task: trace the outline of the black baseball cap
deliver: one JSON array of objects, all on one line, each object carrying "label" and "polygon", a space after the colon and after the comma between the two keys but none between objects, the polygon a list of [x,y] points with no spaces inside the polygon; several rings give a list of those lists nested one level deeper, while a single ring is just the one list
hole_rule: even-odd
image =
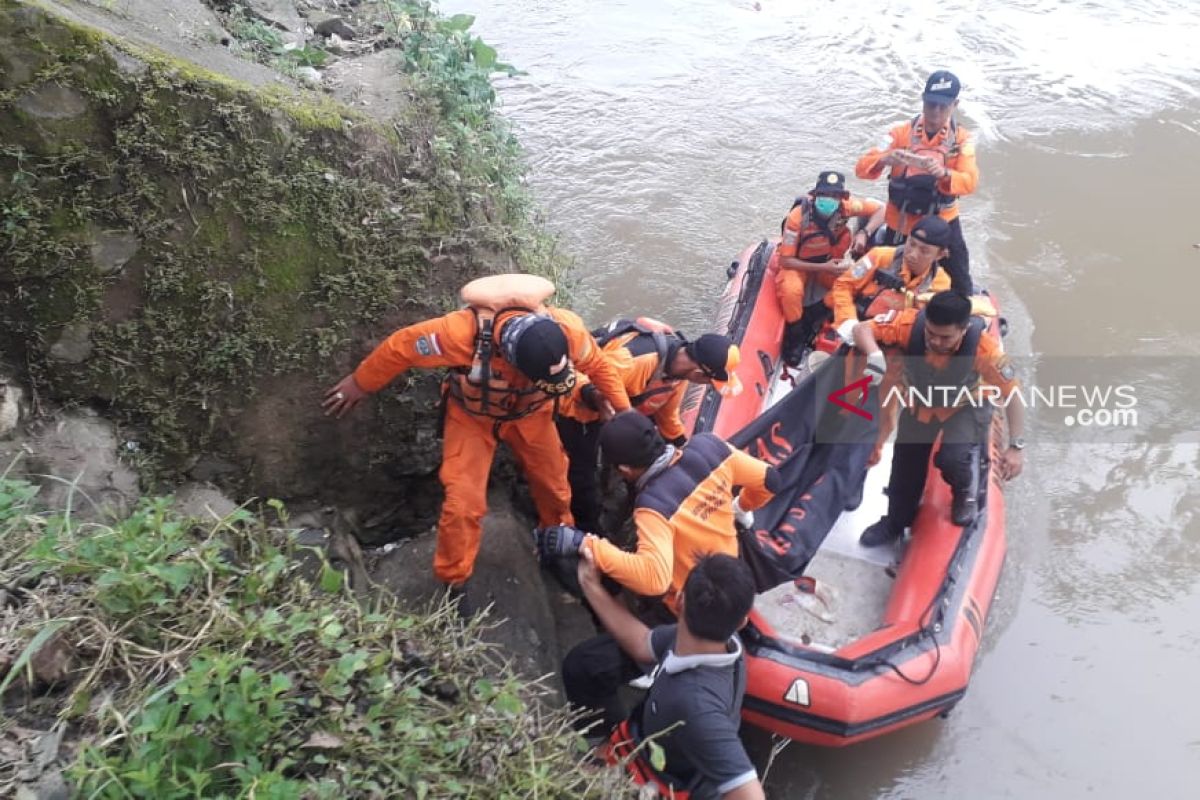
[{"label": "black baseball cap", "polygon": [[568,356],[568,343],[565,335],[556,321],[546,316],[529,314],[511,319],[506,325],[503,334],[505,354],[513,364],[532,381],[544,381],[552,384],[565,383],[574,375]]},{"label": "black baseball cap", "polygon": [[849,193],[846,187],[846,180],[844,174],[836,171],[822,171],[819,176],[816,184],[810,192],[815,195],[829,195],[841,197],[846,197]]},{"label": "black baseball cap", "polygon": [[721,334],[710,333],[700,336],[696,341],[686,344],[686,351],[688,355],[712,381],[712,385],[724,396],[735,396],[742,391],[742,384],[735,372],[740,363],[740,351],[730,338]]},{"label": "black baseball cap", "polygon": [[618,414],[605,424],[600,431],[599,444],[605,460],[609,463],[617,466],[646,467],[652,464],[662,453],[666,446],[655,424],[651,419],[636,411],[630,410]]},{"label": "black baseball cap", "polygon": [[951,239],[951,230],[949,224],[942,218],[935,216],[926,216],[916,223],[909,234],[909,238],[940,247],[949,247]]},{"label": "black baseball cap", "polygon": [[932,73],[927,80],[922,98],[924,102],[947,105],[957,100],[961,87],[960,81],[953,73],[943,70],[939,70]]}]

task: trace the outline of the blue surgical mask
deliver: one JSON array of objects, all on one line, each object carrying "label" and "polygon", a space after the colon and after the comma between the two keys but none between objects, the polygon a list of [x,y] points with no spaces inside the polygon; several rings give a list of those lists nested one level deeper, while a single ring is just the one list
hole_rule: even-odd
[{"label": "blue surgical mask", "polygon": [[821,196],[814,199],[813,205],[817,214],[824,218],[827,218],[836,212],[840,207],[840,199],[833,197]]}]

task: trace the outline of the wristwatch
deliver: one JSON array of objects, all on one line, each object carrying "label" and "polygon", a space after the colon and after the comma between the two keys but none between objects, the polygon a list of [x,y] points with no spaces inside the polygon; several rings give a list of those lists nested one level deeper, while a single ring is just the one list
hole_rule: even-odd
[{"label": "wristwatch", "polygon": [[1018,451],[1022,450],[1026,447],[1026,443],[1024,437],[1015,437],[1009,440],[1009,447]]}]

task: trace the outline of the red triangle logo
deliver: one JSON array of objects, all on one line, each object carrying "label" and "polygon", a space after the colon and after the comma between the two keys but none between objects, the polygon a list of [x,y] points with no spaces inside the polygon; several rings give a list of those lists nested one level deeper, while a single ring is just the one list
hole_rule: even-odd
[{"label": "red triangle logo", "polygon": [[[864,409],[868,394],[871,379],[865,376],[828,395],[827,399],[842,409],[858,415],[869,421],[873,420],[873,415]],[[862,405],[854,405],[842,399],[846,395],[860,389]]]}]

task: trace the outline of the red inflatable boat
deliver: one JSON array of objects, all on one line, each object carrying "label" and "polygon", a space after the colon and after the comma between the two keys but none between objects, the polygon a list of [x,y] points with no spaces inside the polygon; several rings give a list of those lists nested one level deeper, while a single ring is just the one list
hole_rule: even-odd
[{"label": "red inflatable boat", "polygon": [[[841,441],[814,433],[834,415],[838,425],[857,423],[827,402],[828,389],[842,387],[853,372],[844,348],[817,367],[785,375],[778,358],[784,320],[775,297],[773,245],[765,241],[746,250],[732,266],[720,304],[716,330],[724,330],[740,344],[743,359],[737,373],[745,389],[739,397],[725,398],[700,386],[684,401],[685,418],[695,431],[711,430],[758,456],[787,466],[793,482],[779,514],[756,514],[756,531],[742,531],[743,554],[753,563],[765,549],[772,559],[806,536],[809,543],[790,550],[786,569],[760,581],[761,593],[743,636],[748,658],[748,685],[743,714],[746,721],[789,738],[813,744],[840,746],[878,736],[949,711],[965,694],[1006,552],[1004,496],[996,471],[991,469],[984,512],[965,530],[950,522],[950,490],[933,468],[909,539],[893,548],[861,548],[859,533],[885,513],[891,445],[861,483],[865,462],[863,441],[873,441],[874,427],[856,429],[855,438]],[[815,347],[826,352],[837,351],[841,343],[835,331],[820,332]],[[994,415],[991,455],[995,462],[1003,432],[1003,413]],[[992,309],[990,334],[1000,336],[1002,322]],[[813,417],[812,426],[794,420]]]}]

